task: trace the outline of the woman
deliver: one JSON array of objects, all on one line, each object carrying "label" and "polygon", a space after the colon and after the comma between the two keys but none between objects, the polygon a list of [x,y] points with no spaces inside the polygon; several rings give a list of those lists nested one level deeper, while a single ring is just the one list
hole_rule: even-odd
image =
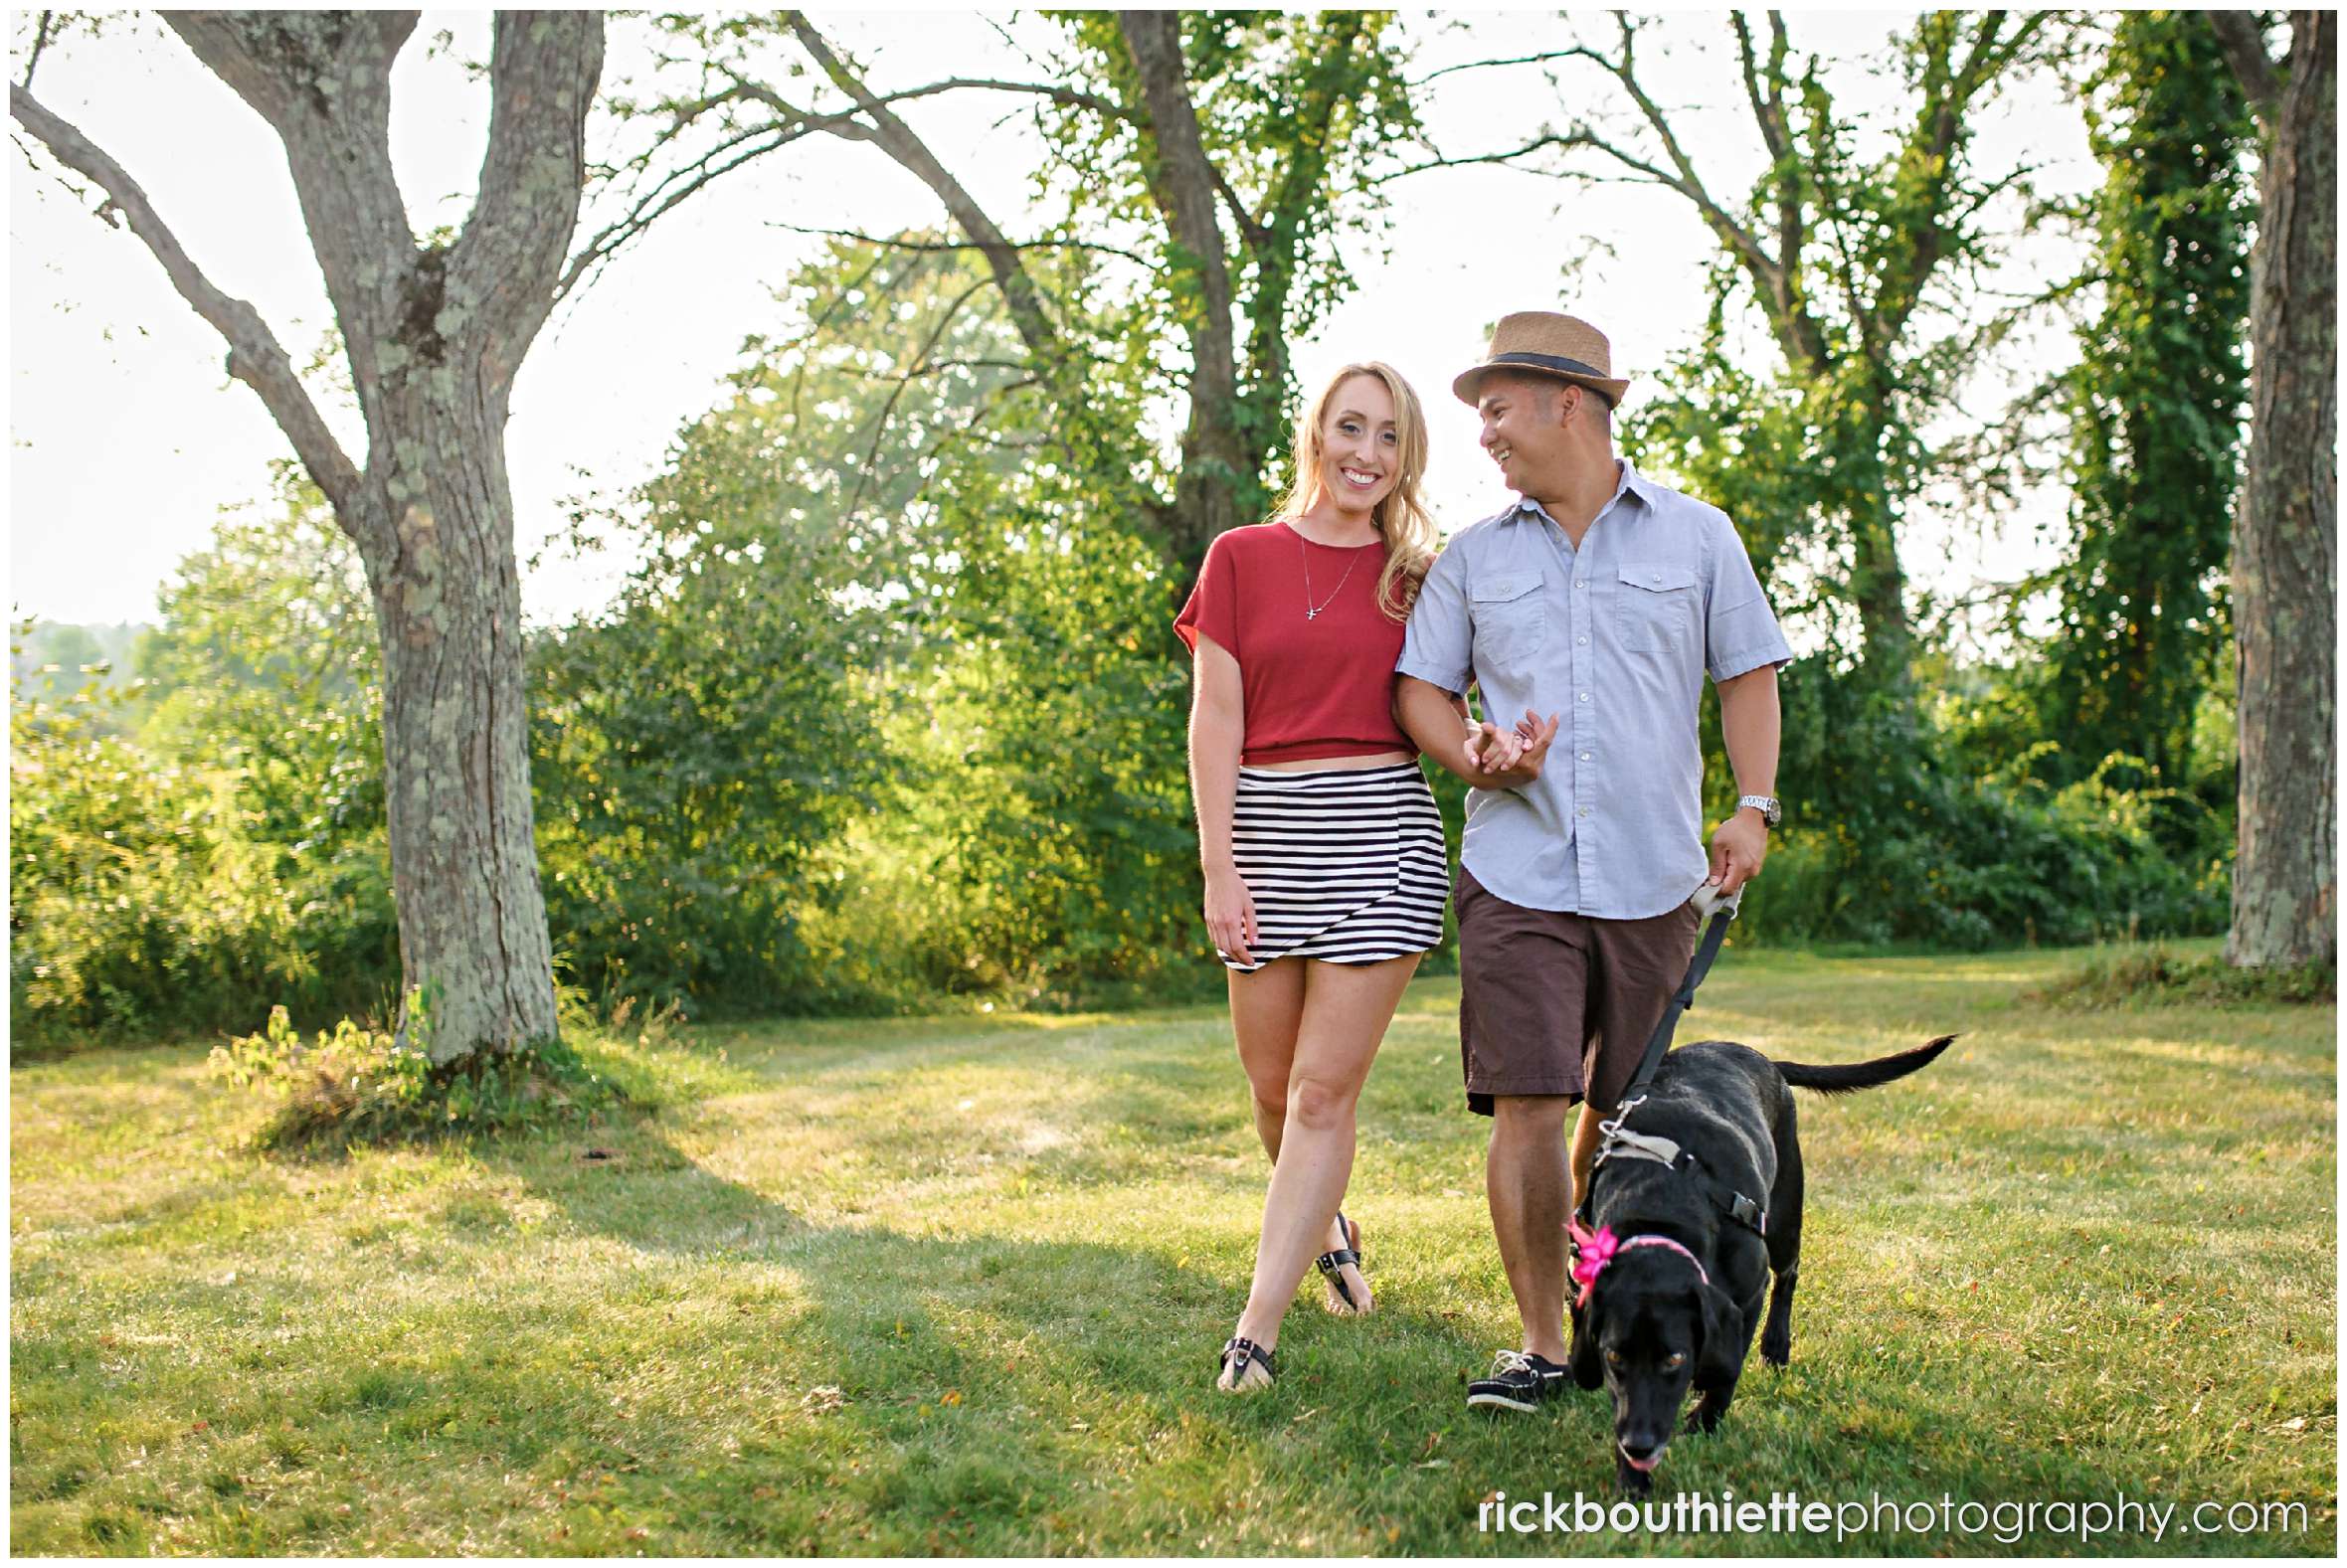
[{"label": "woman", "polygon": [[1416,394],[1392,368],[1371,362],[1343,368],[1297,424],[1294,485],[1273,520],[1218,536],[1175,626],[1195,655],[1189,759],[1205,876],[1205,924],[1226,966],[1237,1049],[1251,1088],[1256,1129],[1274,1164],[1250,1297],[1222,1356],[1217,1386],[1234,1392],[1270,1384],[1281,1318],[1317,1252],[1333,1311],[1366,1312],[1372,1302],[1359,1266],[1360,1229],[1338,1213],[1354,1160],[1355,1103],[1388,1023],[1421,955],[1440,941],[1446,886],[1441,820],[1411,743],[1394,720],[1390,694],[1408,607],[1432,557],[1435,530],[1418,497],[1428,441]]}]

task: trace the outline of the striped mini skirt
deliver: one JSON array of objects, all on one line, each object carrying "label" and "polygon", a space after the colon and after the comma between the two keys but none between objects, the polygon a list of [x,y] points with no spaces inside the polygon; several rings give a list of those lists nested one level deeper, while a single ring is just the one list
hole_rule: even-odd
[{"label": "striped mini skirt", "polygon": [[1445,841],[1439,810],[1417,762],[1354,770],[1284,772],[1241,767],[1238,775],[1233,815],[1233,859],[1254,903],[1259,939],[1249,947],[1252,963],[1241,963],[1217,949],[1232,970],[1250,972],[1279,958],[1306,958],[1359,965],[1424,952],[1440,944],[1448,885]]}]

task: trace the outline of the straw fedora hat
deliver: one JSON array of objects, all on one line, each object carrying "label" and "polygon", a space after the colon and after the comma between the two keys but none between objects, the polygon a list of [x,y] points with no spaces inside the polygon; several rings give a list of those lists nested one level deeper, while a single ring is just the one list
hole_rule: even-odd
[{"label": "straw fedora hat", "polygon": [[1593,326],[1575,317],[1553,312],[1521,312],[1505,316],[1495,325],[1486,361],[1459,376],[1453,383],[1454,394],[1471,408],[1478,403],[1480,381],[1487,372],[1501,370],[1552,377],[1597,390],[1611,406],[1618,404],[1629,383],[1611,376],[1609,340]]}]

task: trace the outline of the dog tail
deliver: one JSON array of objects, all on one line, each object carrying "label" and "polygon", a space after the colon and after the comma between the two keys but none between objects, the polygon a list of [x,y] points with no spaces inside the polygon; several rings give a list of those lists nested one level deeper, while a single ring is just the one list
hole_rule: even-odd
[{"label": "dog tail", "polygon": [[1833,1095],[1844,1094],[1880,1086],[1917,1071],[1934,1061],[1957,1037],[1951,1033],[1912,1050],[1862,1063],[1815,1066],[1789,1062],[1772,1062],[1788,1086]]}]

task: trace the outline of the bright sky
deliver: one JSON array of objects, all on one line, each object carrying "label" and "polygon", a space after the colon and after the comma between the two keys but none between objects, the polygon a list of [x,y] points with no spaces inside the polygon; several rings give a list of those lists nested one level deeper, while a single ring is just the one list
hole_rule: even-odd
[{"label": "bright sky", "polygon": [[[222,340],[175,294],[147,251],[18,156],[10,172],[10,596],[17,613],[75,622],[154,618],[156,590],[183,555],[204,545],[218,510],[266,496],[269,461],[290,450],[251,390],[226,378]],[[574,497],[619,497],[659,469],[679,430],[716,401],[747,337],[789,324],[772,291],[815,241],[772,227],[779,222],[876,232],[942,221],[933,196],[874,148],[817,135],[733,175],[669,217],[557,314],[524,365],[507,436],[527,616],[542,622],[602,604],[621,571],[621,558],[529,560],[564,527]],[[1357,290],[1295,356],[1304,387],[1354,357],[1388,359],[1416,384],[1434,425],[1429,494],[1446,529],[1488,514],[1506,497],[1448,381],[1480,355],[1489,321],[1516,308],[1569,308],[1609,331],[1617,371],[1638,378],[1694,339],[1704,313],[1701,273],[1714,244],[1677,195],[1620,183],[1578,190],[1507,168],[1471,168],[1420,175],[1396,184],[1388,256],[1353,242]],[[34,80],[40,98],[124,164],[216,284],[255,303],[298,364],[317,351],[331,319],[274,135],[151,19],[130,33],[51,49]],[[418,228],[462,221],[485,137],[487,93],[457,63],[487,56],[485,14],[428,12],[396,69],[393,131],[398,172]],[[1640,51],[1644,76],[1685,108],[1677,123],[1716,193],[1745,189],[1758,162],[1725,28],[1710,14],[1673,17]],[[1032,76],[995,30],[972,12],[815,17],[883,88],[959,75]],[[904,115],[1007,228],[1016,229],[1034,156],[1032,138],[999,95],[966,92],[906,105]],[[1539,67],[1445,77],[1422,107],[1438,143],[1454,155],[1518,145],[1559,107]],[[2003,97],[1979,124],[1981,165],[2001,169],[2027,149],[2058,189],[2098,183],[2076,112],[2049,84]],[[2032,570],[2045,556],[2028,517],[1999,531],[1956,515],[1919,518],[1908,553],[1917,584],[1946,592]],[[1545,13],[1411,16],[1415,70],[1556,47],[1566,24]],[[1825,55],[1845,103],[1888,101],[1867,72],[1897,16],[1820,12],[1793,19],[1795,48]],[[605,85],[643,63],[641,25],[614,22]],[[354,409],[313,377],[315,393],[355,460],[365,447]],[[2020,260],[2022,277],[2071,264],[2058,246]],[[1598,87],[1585,76],[1563,79],[1578,102]],[[1047,25],[1024,17],[1004,24],[1015,38]],[[2058,336],[2040,345],[2048,364],[2070,352]],[[1996,412],[1985,388],[1973,413]]]}]

